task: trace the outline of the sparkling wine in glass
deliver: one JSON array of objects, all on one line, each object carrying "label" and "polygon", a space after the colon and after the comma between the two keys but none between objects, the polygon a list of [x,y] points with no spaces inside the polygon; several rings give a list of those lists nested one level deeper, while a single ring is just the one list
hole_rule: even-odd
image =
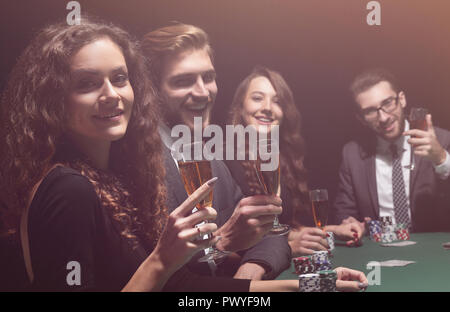
[{"label": "sparkling wine in glass", "polygon": [[[177,155],[179,171],[186,191],[189,196],[197,189],[206,182],[212,178],[212,174],[210,161],[205,159],[203,152],[203,142],[196,142],[182,145],[182,153],[175,151],[176,156]],[[213,261],[218,263],[230,254],[230,252],[219,250],[213,246],[205,250],[205,255],[197,260],[200,262],[208,262]],[[210,192],[209,196],[208,196],[197,204],[196,207],[198,210],[213,206],[212,205],[213,199],[213,192]],[[211,234],[208,234],[208,238],[211,238]]]},{"label": "sparkling wine in glass", "polygon": [[[280,196],[280,163],[278,145],[277,141],[269,139],[262,139],[258,141],[259,152],[258,155],[253,163],[260,186],[262,187],[265,194]],[[277,214],[275,216],[273,226],[267,235],[275,236],[280,235],[286,235],[290,230],[289,225],[284,224],[280,224]]]},{"label": "sparkling wine in glass", "polygon": [[326,189],[318,189],[310,191],[310,198],[312,205],[312,211],[316,227],[317,227],[323,230],[327,224],[328,220],[329,210],[328,193]]},{"label": "sparkling wine in glass", "polygon": [[[410,129],[417,129],[421,130],[426,131],[427,129],[426,115],[428,114],[428,110],[424,108],[412,108],[410,111],[409,118],[408,118],[410,125]],[[404,167],[411,170],[414,170],[415,166],[414,159],[414,149],[411,145],[410,154],[410,164]]]},{"label": "sparkling wine in glass", "polygon": [[[184,186],[188,195],[191,195],[193,192],[207,181],[212,178],[210,162],[205,160],[199,161],[178,161],[179,170],[183,181]],[[213,196],[213,192],[210,192],[207,197],[200,201],[196,206],[198,210],[202,209],[206,207],[212,207]]]}]

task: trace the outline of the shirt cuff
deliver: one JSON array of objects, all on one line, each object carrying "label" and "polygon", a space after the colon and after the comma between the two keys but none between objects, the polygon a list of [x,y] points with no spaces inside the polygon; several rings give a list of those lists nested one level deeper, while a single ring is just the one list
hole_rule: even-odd
[{"label": "shirt cuff", "polygon": [[450,156],[447,150],[445,151],[446,155],[445,161],[441,164],[437,166],[434,167],[436,173],[440,179],[444,180],[448,178],[450,174]]}]

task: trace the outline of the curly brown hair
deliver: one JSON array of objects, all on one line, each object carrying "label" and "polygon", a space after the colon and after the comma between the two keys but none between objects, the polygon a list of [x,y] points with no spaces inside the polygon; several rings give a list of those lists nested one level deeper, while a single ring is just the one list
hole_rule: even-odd
[{"label": "curly brown hair", "polygon": [[[137,242],[137,233],[145,237],[149,247],[155,246],[165,224],[167,213],[165,204],[164,169],[162,163],[161,144],[157,128],[158,112],[154,89],[146,70],[144,58],[141,54],[139,44],[124,30],[114,25],[85,18],[80,25],[69,26],[65,23],[53,24],[42,29],[22,54],[13,70],[1,99],[0,114],[0,141],[3,151],[0,156],[0,196],[4,207],[0,210],[3,232],[12,234],[18,230],[18,221],[30,195],[30,190],[43,176],[51,166],[57,162],[76,169],[88,178],[93,185],[102,205],[106,207],[123,236],[133,243]],[[63,147],[71,144],[66,138],[67,128],[66,102],[70,81],[70,58],[85,45],[106,37],[119,46],[125,58],[131,85],[135,95],[132,113],[125,136],[112,143],[110,154],[110,174],[101,171],[90,165],[89,160],[83,157],[60,157]]]},{"label": "curly brown hair", "polygon": [[[283,77],[277,72],[261,66],[257,66],[239,85],[235,93],[230,109],[230,122],[234,125],[242,125],[246,126],[242,116],[243,104],[250,84],[253,79],[263,76],[269,80],[276,91],[283,114],[283,120],[280,126],[280,164],[281,174],[285,186],[288,190],[292,200],[293,219],[289,221],[295,226],[299,225],[300,215],[310,214],[307,181],[307,173],[304,166],[305,146],[304,140],[301,135],[301,116],[295,104],[292,92]],[[254,175],[253,171],[249,174]]]}]

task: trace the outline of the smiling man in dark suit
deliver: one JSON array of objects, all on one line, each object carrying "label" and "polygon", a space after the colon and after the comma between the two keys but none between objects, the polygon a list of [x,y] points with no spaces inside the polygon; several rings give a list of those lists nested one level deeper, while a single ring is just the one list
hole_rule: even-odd
[{"label": "smiling man in dark suit", "polygon": [[[355,78],[350,88],[356,105],[356,117],[369,131],[365,137],[348,143],[344,146],[342,163],[339,175],[340,182],[334,204],[336,223],[357,222],[361,228],[360,236],[365,229],[365,220],[377,219],[381,216],[391,216],[399,223],[406,223],[412,231],[436,231],[449,229],[450,225],[449,213],[450,208],[445,196],[449,193],[448,178],[450,171],[450,159],[448,151],[450,147],[450,132],[433,126],[430,113],[426,117],[426,130],[410,129],[409,122],[405,119],[406,99],[405,92],[400,89],[394,76],[386,70],[374,69],[363,73]],[[411,147],[413,147],[415,170],[406,169],[410,162]]]},{"label": "smiling man in dark suit", "polygon": [[[180,205],[187,196],[177,166],[170,152],[174,140],[171,136],[171,128],[177,125],[187,125],[193,132],[194,128],[194,117],[202,117],[202,128],[209,126],[211,110],[217,94],[216,74],[213,64],[212,50],[205,32],[198,27],[182,24],[176,24],[161,28],[146,34],[142,42],[144,53],[148,61],[151,77],[157,89],[163,119],[160,125],[160,133],[165,146],[164,151],[166,170],[166,183],[168,191],[168,204],[170,211]],[[274,215],[282,212],[280,197],[256,196],[243,198],[241,191],[233,179],[225,164],[218,160],[212,160],[211,165],[213,175],[219,178],[214,189],[213,206],[218,212],[217,222],[219,229],[214,234],[222,237],[216,247],[221,250],[238,252],[241,257],[235,270],[225,269],[236,278],[258,279],[275,277],[290,265],[290,249],[285,236],[264,237],[272,227]],[[197,264],[195,258],[189,265],[191,269],[199,273],[209,274],[217,269],[216,263],[209,263],[209,270]]]}]

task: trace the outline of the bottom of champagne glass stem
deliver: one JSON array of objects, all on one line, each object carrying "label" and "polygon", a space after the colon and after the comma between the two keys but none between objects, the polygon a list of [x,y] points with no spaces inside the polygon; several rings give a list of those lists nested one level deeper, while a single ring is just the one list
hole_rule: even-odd
[{"label": "bottom of champagne glass stem", "polygon": [[231,252],[218,250],[218,249],[210,247],[208,250],[208,253],[204,256],[198,259],[198,262],[207,262],[212,261],[216,262],[217,265],[220,259],[221,260],[222,260],[226,258]]},{"label": "bottom of champagne glass stem", "polygon": [[285,235],[290,232],[290,227],[287,225],[282,224],[278,224],[278,225],[273,227],[269,232],[267,235]]}]

